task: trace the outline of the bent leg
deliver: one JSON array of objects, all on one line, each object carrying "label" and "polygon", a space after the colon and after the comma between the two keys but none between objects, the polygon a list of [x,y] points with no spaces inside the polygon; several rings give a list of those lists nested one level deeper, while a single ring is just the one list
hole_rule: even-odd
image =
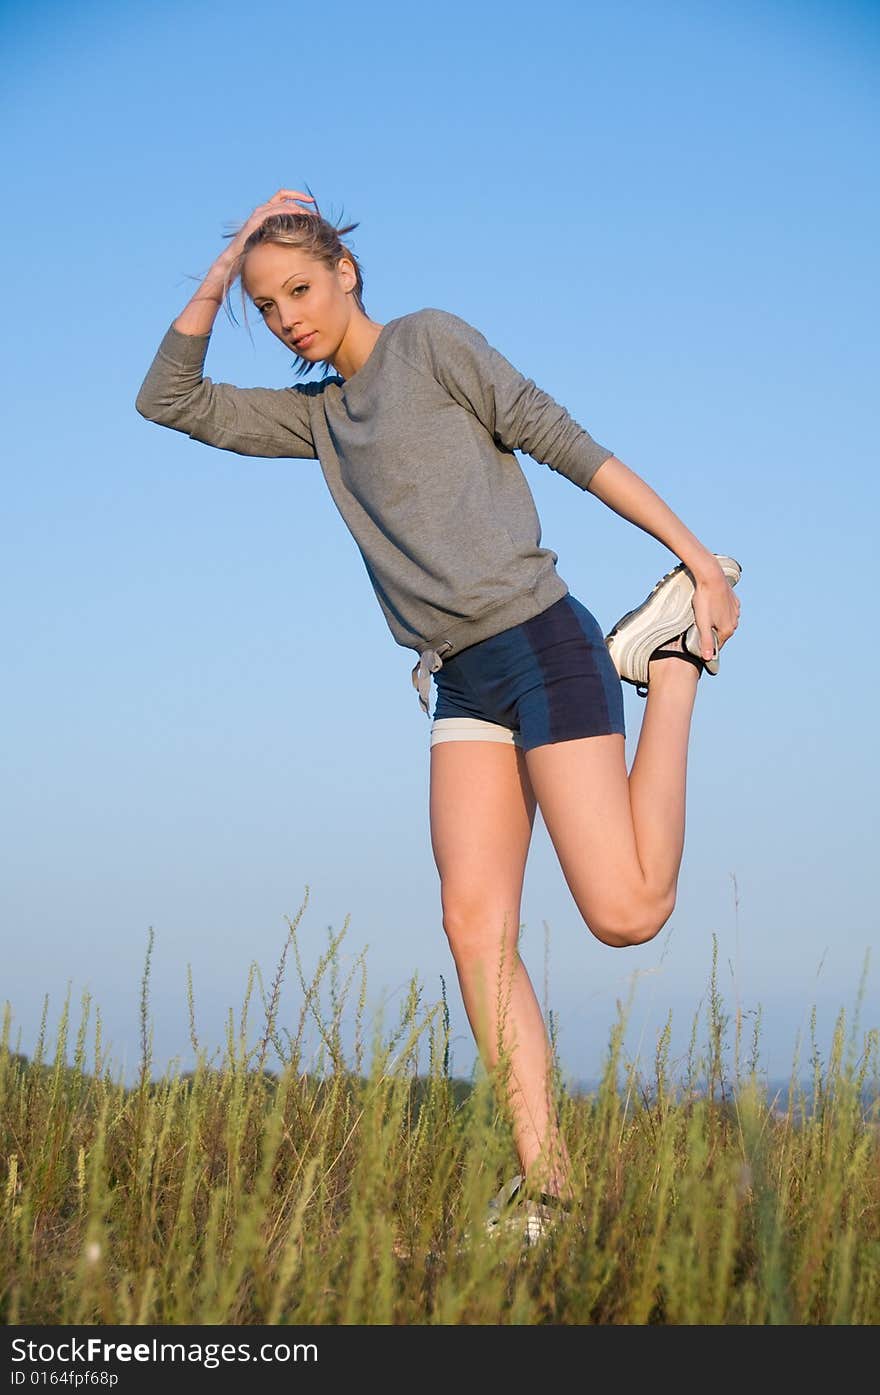
[{"label": "bent leg", "polygon": [[625,738],[618,733],[557,742],[533,748],[525,756],[532,787],[569,888],[588,928],[604,943],[617,947],[643,943],[658,933],[673,911],[684,842],[687,751],[698,673],[692,665],[674,660],[653,662],[639,742],[629,777],[625,768]]},{"label": "bent leg", "polygon": [[570,1196],[570,1161],[558,1128],[551,1092],[551,1049],[537,997],[518,951],[522,887],[536,804],[523,754],[514,745],[482,740],[448,740],[431,746],[430,812],[432,848],[440,877],[444,928],[450,943],[466,1010],[481,1057],[488,1069],[497,1066],[502,1048],[509,1063],[508,1098],[515,1140],[524,1173],[537,1172],[543,1189]]}]

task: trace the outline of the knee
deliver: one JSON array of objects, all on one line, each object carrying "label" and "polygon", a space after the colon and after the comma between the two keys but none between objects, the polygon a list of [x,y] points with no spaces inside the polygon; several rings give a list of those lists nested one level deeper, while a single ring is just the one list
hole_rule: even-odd
[{"label": "knee", "polygon": [[485,897],[475,894],[448,892],[442,896],[443,927],[455,959],[484,957],[488,954],[498,954],[504,945],[515,949],[519,936],[518,910],[487,903]]},{"label": "knee", "polygon": [[639,902],[613,914],[593,917],[585,922],[594,936],[611,947],[622,948],[645,944],[657,936],[670,917],[675,905],[675,891],[667,895],[654,898],[647,902]]}]

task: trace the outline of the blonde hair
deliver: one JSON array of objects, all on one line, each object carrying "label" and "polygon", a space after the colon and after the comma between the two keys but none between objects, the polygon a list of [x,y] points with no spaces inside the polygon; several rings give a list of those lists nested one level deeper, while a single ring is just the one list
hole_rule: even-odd
[{"label": "blonde hair", "polygon": [[[263,242],[294,247],[333,270],[342,257],[349,259],[355,269],[356,283],[352,293],[359,308],[366,315],[363,299],[363,275],[357,256],[340,238],[357,227],[358,223],[337,227],[318,213],[282,212],[268,216],[249,236],[233,267],[227,275],[224,294],[227,298],[227,309],[234,320],[228,305],[229,290],[236,277],[240,276],[248,252]],[[313,362],[294,353],[296,375],[301,376],[315,366]],[[250,333],[247,317],[247,299],[242,279],[241,291],[244,319]],[[324,361],[324,377],[333,371],[331,363]]]}]

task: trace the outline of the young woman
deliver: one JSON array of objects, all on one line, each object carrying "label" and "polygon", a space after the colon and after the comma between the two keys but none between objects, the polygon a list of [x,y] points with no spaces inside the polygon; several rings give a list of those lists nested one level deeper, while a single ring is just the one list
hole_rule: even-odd
[{"label": "young woman", "polygon": [[[359,260],[339,238],[357,224],[337,229],[311,208],[312,196],[282,188],[246,220],[164,336],[136,400],[141,415],[212,445],[250,456],[316,458],[359,550],[394,639],[420,655],[411,677],[426,715],[432,673],[438,687],[430,743],[430,827],[441,887],[442,917],[477,1046],[487,1067],[506,1056],[508,1102],[523,1172],[506,1187],[564,1203],[573,1195],[570,1163],[551,1100],[550,1047],[539,1004],[517,950],[525,863],[538,804],[578,910],[592,934],[613,948],[643,944],[658,933],[672,913],[683,850],[687,751],[693,704],[702,669],[717,675],[720,649],[739,624],[738,562],[707,550],[647,484],[491,346],[477,330],[450,312],[425,308],[381,324],[366,315]],[[529,487],[514,454],[519,448],[665,544],[681,561],[606,636],[556,570],[557,554],[540,546],[540,524]],[[243,389],[202,376],[214,318],[236,277],[271,332],[294,353],[299,374],[322,364],[324,376],[292,387]],[[627,774],[622,679],[647,698],[637,751]]]}]

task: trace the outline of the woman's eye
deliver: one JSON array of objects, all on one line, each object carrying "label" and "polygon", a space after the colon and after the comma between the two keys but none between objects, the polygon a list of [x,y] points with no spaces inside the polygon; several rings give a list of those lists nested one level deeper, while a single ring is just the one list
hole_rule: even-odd
[{"label": "woman's eye", "polygon": [[[305,291],[309,289],[309,283],[302,283],[293,288],[292,294],[295,296],[299,291]],[[262,305],[257,306],[258,313],[264,315],[269,308],[271,308],[272,302],[269,302]]]}]

